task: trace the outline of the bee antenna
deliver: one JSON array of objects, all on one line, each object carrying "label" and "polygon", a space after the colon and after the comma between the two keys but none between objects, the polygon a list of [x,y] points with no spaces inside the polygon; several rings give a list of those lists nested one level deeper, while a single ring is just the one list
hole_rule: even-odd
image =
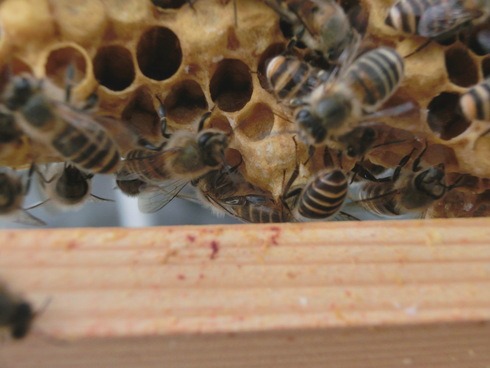
[{"label": "bee antenna", "polygon": [[27,211],[40,207],[50,201],[49,197],[48,199],[45,200],[33,205],[29,207],[24,209],[24,211]]}]

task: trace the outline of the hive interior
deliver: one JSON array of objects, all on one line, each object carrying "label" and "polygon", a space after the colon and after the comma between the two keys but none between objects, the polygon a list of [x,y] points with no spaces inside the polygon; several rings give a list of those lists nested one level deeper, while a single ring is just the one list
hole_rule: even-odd
[{"label": "hive interior", "polygon": [[[323,154],[319,149],[309,161],[307,147],[301,143],[296,144],[292,111],[275,99],[264,77],[267,60],[283,51],[287,42],[287,32],[275,12],[258,0],[237,0],[237,19],[235,24],[233,1],[219,0],[197,0],[191,7],[187,1],[95,0],[5,0],[0,7],[0,60],[15,73],[27,71],[40,78],[48,78],[62,99],[67,65],[76,66],[74,100],[81,103],[95,90],[99,96],[99,114],[115,116],[155,145],[163,142],[157,112],[160,97],[167,111],[170,133],[181,129],[196,131],[198,122],[205,112],[213,110],[206,126],[221,129],[231,134],[231,148],[241,156],[240,171],[249,182],[277,198],[283,194],[285,178],[290,175],[298,163],[308,161],[296,184],[305,183],[323,164]],[[489,208],[490,172],[490,135],[481,137],[489,123],[467,120],[456,108],[459,96],[471,86],[490,76],[490,59],[475,40],[476,29],[463,42],[455,37],[444,44],[433,42],[405,60],[406,76],[400,88],[383,107],[392,107],[411,100],[417,108],[401,116],[383,118],[379,143],[403,141],[373,150],[367,158],[374,163],[389,167],[395,166],[414,144],[421,147],[426,140],[430,147],[423,160],[429,164],[444,163],[451,180],[465,173],[464,185],[451,191],[443,200],[436,203],[427,214],[431,217],[486,216]],[[425,41],[422,37],[401,35],[384,24],[384,18],[392,0],[345,0],[340,3],[346,10],[359,6],[370,15],[365,38],[375,45],[388,45],[396,48],[401,55],[407,55]],[[0,164],[16,167],[28,166],[36,156],[38,162],[58,160],[25,138],[20,142],[0,147]]]}]

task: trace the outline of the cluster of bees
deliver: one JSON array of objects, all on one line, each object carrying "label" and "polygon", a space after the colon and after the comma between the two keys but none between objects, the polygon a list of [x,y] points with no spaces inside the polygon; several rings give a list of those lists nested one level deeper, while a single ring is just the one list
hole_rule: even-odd
[{"label": "cluster of bees", "polygon": [[[396,92],[404,77],[404,57],[394,49],[384,46],[369,49],[364,46],[365,23],[360,15],[347,13],[334,0],[264,0],[290,28],[292,37],[285,51],[267,62],[265,76],[275,97],[293,113],[288,118],[294,125],[293,144],[309,146],[310,158],[318,148],[337,153],[337,162],[314,173],[306,184],[295,185],[304,162],[298,162],[290,178],[285,178],[281,198],[275,198],[268,192],[248,182],[240,171],[240,162],[231,165],[227,159],[227,150],[233,134],[206,126],[211,111],[202,116],[197,132],[180,131],[168,133],[166,110],[161,98],[158,112],[162,139],[160,144],[151,143],[114,119],[97,114],[97,94],[93,94],[82,105],[71,102],[74,68],[67,67],[65,95],[61,102],[49,94],[49,81],[36,78],[29,74],[7,75],[0,99],[0,140],[2,144],[14,142],[24,136],[62,159],[63,163],[39,164],[34,161],[26,176],[4,167],[0,173],[0,214],[22,223],[40,225],[44,223],[22,206],[33,176],[38,178],[48,201],[68,209],[78,207],[94,196],[89,183],[95,174],[114,174],[118,188],[125,194],[138,197],[140,210],[149,213],[157,211],[182,193],[187,183],[194,188],[193,197],[221,213],[226,213],[247,222],[281,222],[329,219],[347,215],[339,210],[348,202],[380,215],[395,216],[411,213],[421,213],[459,184],[459,180],[448,183],[443,163],[428,167],[422,163],[427,143],[418,152],[415,148],[393,169],[379,169],[365,160],[365,154],[380,146],[375,144],[379,135],[375,124],[384,116],[395,116],[416,108],[409,101],[382,111],[381,106]],[[428,42],[449,37],[479,23],[488,22],[490,6],[487,0],[399,0],[388,12],[385,23],[401,32],[427,37]],[[490,80],[469,89],[460,99],[461,110],[469,120],[490,120]],[[347,169],[342,163],[345,159],[356,162]],[[481,36],[482,46],[490,48],[488,40]]]},{"label": "cluster of bees", "polygon": [[[145,212],[156,212],[181,193],[183,188],[190,183],[200,201],[219,211],[249,222],[261,223],[327,219],[336,217],[347,200],[376,214],[394,216],[410,213],[421,213],[459,184],[460,179],[447,184],[444,164],[423,165],[427,144],[408,153],[394,169],[379,168],[363,159],[367,152],[378,147],[375,143],[378,135],[374,121],[388,115],[402,114],[414,107],[409,102],[381,111],[381,106],[394,94],[404,77],[404,57],[392,48],[383,46],[367,50],[363,48],[363,30],[334,0],[264,0],[291,28],[292,37],[286,51],[268,61],[265,75],[276,98],[293,111],[291,119],[295,127],[293,137],[295,145],[307,144],[312,157],[316,149],[325,148],[331,162],[337,158],[337,164],[328,164],[313,175],[305,185],[294,186],[303,163],[299,162],[291,177],[285,180],[282,196],[278,199],[247,181],[239,169],[241,162],[230,164],[226,156],[232,133],[205,127],[211,112],[202,115],[197,132],[180,131],[170,134],[167,130],[166,110],[162,101],[157,112],[160,120],[162,143],[151,143],[113,119],[96,114],[97,95],[92,95],[80,106],[72,103],[73,69],[67,68],[64,101],[59,101],[50,96],[48,82],[27,74],[7,75],[0,98],[0,141],[1,145],[16,142],[24,135],[63,159],[64,163],[42,164],[33,163],[25,176],[7,167],[0,170],[0,215],[28,224],[39,225],[43,223],[22,206],[33,176],[37,176],[49,200],[67,208],[79,206],[92,196],[90,182],[94,174],[114,174],[120,190],[130,196],[138,196],[140,209]],[[390,8],[385,23],[400,32],[427,37],[428,42],[444,39],[490,19],[490,4],[489,0],[400,0]],[[9,291],[5,286],[0,286],[0,325],[8,328],[13,338],[24,338],[36,313],[28,303]],[[470,120],[490,121],[490,79],[467,90],[460,98],[460,110]],[[343,158],[355,161],[350,170],[343,169]],[[481,36],[482,47],[490,49],[489,40]],[[298,45],[304,45],[306,52],[296,53]]]}]

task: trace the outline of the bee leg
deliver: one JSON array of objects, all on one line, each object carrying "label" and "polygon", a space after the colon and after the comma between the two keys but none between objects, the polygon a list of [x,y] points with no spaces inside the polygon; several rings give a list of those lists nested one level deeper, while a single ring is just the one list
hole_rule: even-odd
[{"label": "bee leg", "polygon": [[166,142],[165,142],[160,145],[156,146],[144,138],[139,138],[138,141],[138,145],[148,150],[153,151],[160,151],[165,146]]},{"label": "bee leg", "polygon": [[167,128],[167,119],[165,107],[162,100],[161,99],[157,94],[156,97],[159,102],[159,106],[157,110],[157,115],[158,115],[161,128],[161,133],[164,138],[169,139],[171,135],[166,132]]},{"label": "bee leg", "polygon": [[[395,182],[399,177],[402,169],[408,162],[412,156],[415,151],[415,148],[413,148],[410,153],[403,157],[400,161],[398,165],[394,171],[392,178],[392,181]],[[426,150],[422,151],[425,152],[425,151]]]},{"label": "bee leg", "polygon": [[209,112],[204,113],[201,118],[198,125],[198,132],[202,131],[204,127],[204,125],[207,119],[211,116],[212,112],[211,111],[207,111]]},{"label": "bee leg", "polygon": [[98,94],[95,91],[92,93],[86,98],[85,103],[82,107],[83,112],[84,111],[93,109],[97,104],[99,100]]},{"label": "bee leg", "polygon": [[72,91],[74,83],[75,73],[75,68],[73,63],[69,63],[67,67],[65,77],[65,102],[68,103],[71,101]]},{"label": "bee leg", "polygon": [[423,168],[420,165],[420,163],[421,159],[427,150],[428,146],[426,141],[425,144],[424,148],[414,161],[412,165],[412,170],[415,172],[419,171]]}]

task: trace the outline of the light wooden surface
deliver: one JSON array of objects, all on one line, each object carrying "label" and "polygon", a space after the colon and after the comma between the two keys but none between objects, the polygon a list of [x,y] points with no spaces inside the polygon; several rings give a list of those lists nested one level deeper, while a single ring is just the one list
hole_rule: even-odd
[{"label": "light wooden surface", "polygon": [[50,305],[35,322],[31,336],[24,341],[0,344],[0,367],[159,367],[193,368],[230,367],[338,367],[342,368],[427,367],[490,367],[490,220],[486,219],[336,223],[131,229],[89,229],[0,231],[0,278],[39,308],[50,298]]}]

